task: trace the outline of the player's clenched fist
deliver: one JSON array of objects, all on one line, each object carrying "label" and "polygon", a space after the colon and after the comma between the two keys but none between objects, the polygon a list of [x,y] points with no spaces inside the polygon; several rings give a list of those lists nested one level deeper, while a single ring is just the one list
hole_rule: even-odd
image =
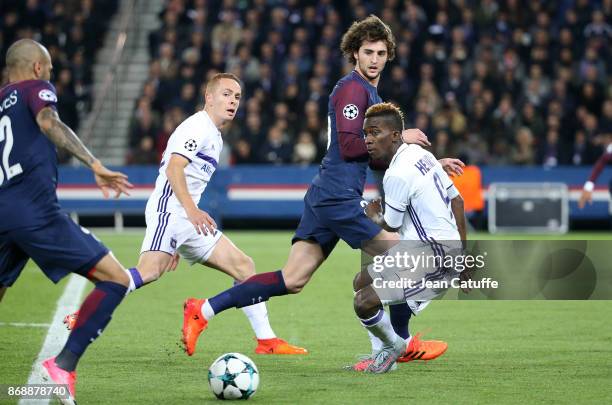
[{"label": "player's clenched fist", "polygon": [[206,235],[209,233],[214,233],[217,227],[217,225],[211,216],[206,212],[199,209],[197,209],[187,212],[188,219],[194,226],[198,234],[202,234]]}]

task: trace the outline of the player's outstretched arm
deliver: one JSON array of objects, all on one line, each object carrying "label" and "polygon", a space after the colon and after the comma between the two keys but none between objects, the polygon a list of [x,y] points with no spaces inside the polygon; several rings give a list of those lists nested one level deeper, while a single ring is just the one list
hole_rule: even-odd
[{"label": "player's outstretched arm", "polygon": [[600,174],[603,170],[606,165],[612,160],[612,152],[606,151],[597,161],[595,164],[587,182],[584,185],[578,204],[579,208],[582,209],[588,204],[592,204],[592,200],[594,188],[594,184]]},{"label": "player's outstretched arm", "polygon": [[[462,243],[463,249],[466,249],[467,231],[464,208],[464,201],[460,194],[455,197],[456,198],[451,199],[451,209],[455,218],[458,229]],[[461,281],[466,281],[471,280],[474,272],[474,268],[467,268],[462,271],[459,276]],[[462,287],[461,290],[465,293],[469,293],[472,289],[467,287]]]},{"label": "player's outstretched arm", "polygon": [[36,120],[42,132],[58,147],[66,150],[82,162],[94,172],[96,182],[102,191],[105,198],[108,198],[110,190],[115,191],[115,199],[123,193],[129,195],[128,190],[133,187],[128,181],[126,175],[122,173],[109,170],[97,159],[93,155],[86,147],[77,136],[72,129],[62,122],[58,114],[53,108],[45,107],[36,115]]},{"label": "player's outstretched arm", "polygon": [[184,209],[190,222],[194,225],[198,234],[205,233],[213,233],[217,227],[216,223],[208,213],[199,209],[193,201],[188,191],[187,184],[184,171],[186,166],[189,164],[189,160],[180,154],[173,153],[171,157],[166,170],[166,174],[172,190]]},{"label": "player's outstretched arm", "polygon": [[590,206],[592,204],[593,192],[592,190],[584,189],[583,189],[581,193],[581,195],[579,199],[578,204],[579,209],[583,209],[587,204],[587,202]]},{"label": "player's outstretched arm", "polygon": [[97,159],[91,153],[72,130],[72,129],[62,122],[58,114],[53,108],[45,107],[36,115],[36,120],[42,132],[58,147],[66,150],[86,165],[86,166],[91,167]]}]

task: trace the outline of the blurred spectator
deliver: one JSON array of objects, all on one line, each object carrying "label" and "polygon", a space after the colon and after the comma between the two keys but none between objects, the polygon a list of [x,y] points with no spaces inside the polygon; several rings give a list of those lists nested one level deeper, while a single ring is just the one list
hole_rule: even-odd
[{"label": "blurred spectator", "polygon": [[128,164],[141,165],[154,165],[159,163],[158,156],[156,151],[154,147],[154,141],[152,137],[148,136],[145,136],[140,139],[140,142],[137,148],[133,149],[128,157]]},{"label": "blurred spectator", "polygon": [[158,160],[160,161],[166,148],[169,138],[173,132],[180,123],[175,121],[172,115],[169,112],[164,114],[162,122],[162,126],[156,135],[155,142]]},{"label": "blurred spectator", "polygon": [[511,156],[511,163],[518,165],[533,165],[535,162],[534,139],[532,131],[526,127],[521,127],[516,134],[515,145],[512,149]]},{"label": "blurred spectator", "polygon": [[520,125],[524,127],[528,127],[535,136],[539,137],[543,135],[545,129],[542,117],[538,113],[534,105],[530,103],[526,103],[523,107],[522,113],[519,121]]},{"label": "blurred spectator", "polygon": [[259,151],[258,162],[261,163],[265,163],[278,164],[289,163],[291,160],[292,149],[285,139],[285,135],[280,125],[275,125],[268,130],[267,138],[262,145]]},{"label": "blurred spectator", "polygon": [[143,98],[138,102],[138,107],[130,125],[129,146],[133,148],[140,144],[140,140],[144,137],[150,137],[154,139],[157,133],[157,118],[151,109],[150,104],[147,100]]},{"label": "blurred spectator", "polygon": [[316,145],[313,140],[312,135],[307,131],[302,131],[299,135],[293,151],[293,162],[306,165],[314,163],[317,156],[317,149]]},{"label": "blurred spectator", "polygon": [[432,152],[436,156],[452,156],[449,136],[447,132],[443,130],[441,130],[435,133],[435,137],[433,141],[433,148]]},{"label": "blurred spectator", "polygon": [[506,93],[502,97],[497,107],[493,112],[493,122],[494,136],[499,137],[500,136],[507,140],[511,140],[516,130],[517,118],[517,113],[514,108],[511,94]]},{"label": "blurred spectator", "polygon": [[[118,0],[97,1],[85,0],[81,1],[59,0],[52,1],[44,0],[0,0],[0,54],[5,55],[8,48],[14,41],[24,38],[31,38],[41,42],[48,48],[54,63],[54,68],[51,80],[56,87],[58,98],[58,109],[62,118],[68,125],[77,130],[80,122],[80,117],[91,109],[92,71],[96,53],[99,49],[112,16],[117,10]],[[60,163],[67,163],[68,154],[60,152],[59,157]],[[4,59],[0,65],[0,72],[4,72]]]},{"label": "blurred spectator", "polygon": [[564,156],[563,157],[564,151],[560,141],[559,132],[554,129],[549,129],[546,135],[545,141],[541,144],[539,150],[538,149],[537,163],[549,168],[565,163]]},{"label": "blurred spectator", "polygon": [[256,162],[255,158],[253,157],[251,144],[244,139],[239,139],[236,143],[233,152],[233,160],[235,164],[250,164]]}]

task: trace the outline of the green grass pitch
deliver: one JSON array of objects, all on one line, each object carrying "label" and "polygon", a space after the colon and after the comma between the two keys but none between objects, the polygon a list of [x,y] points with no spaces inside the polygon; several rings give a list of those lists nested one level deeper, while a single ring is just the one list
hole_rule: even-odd
[{"label": "green grass pitch", "polygon": [[[351,281],[359,266],[359,254],[341,243],[301,294],[272,299],[268,304],[271,321],[277,335],[309,349],[309,356],[263,356],[254,354],[255,342],[246,318],[240,310],[231,310],[214,319],[200,340],[196,354],[188,358],[179,347],[183,300],[188,296],[208,297],[231,285],[231,279],[211,269],[182,263],[176,272],[166,274],[161,280],[129,296],[118,309],[105,333],[92,345],[79,365],[77,396],[80,403],[99,404],[173,404],[216,403],[206,381],[207,368],[216,357],[225,352],[241,352],[251,357],[259,367],[261,378],[259,390],[250,401],[261,404],[330,403],[476,403],[608,403],[612,397],[612,301],[436,301],[411,322],[411,331],[430,330],[426,337],[446,340],[450,344],[447,353],[436,361],[402,364],[396,372],[383,375],[362,375],[342,370],[343,366],[354,361],[357,354],[368,352],[369,342],[353,313]],[[46,328],[6,326],[10,322],[49,323],[66,282],[54,287],[31,262],[15,286],[8,290],[0,307],[0,384],[24,384],[46,334]],[[228,232],[229,237],[256,261],[258,272],[277,270],[286,261],[291,236],[290,232]],[[122,234],[97,233],[125,265],[135,264],[142,237],[141,231]],[[593,238],[597,235],[574,235],[574,238]]]}]

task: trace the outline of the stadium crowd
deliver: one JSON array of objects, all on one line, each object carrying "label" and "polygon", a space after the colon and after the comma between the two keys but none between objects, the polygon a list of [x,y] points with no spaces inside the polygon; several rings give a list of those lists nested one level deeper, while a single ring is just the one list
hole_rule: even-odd
[{"label": "stadium crowd", "polygon": [[[91,0],[1,0],[0,5],[0,54],[4,56],[9,46],[17,39],[30,38],[43,43],[48,49],[53,61],[52,81],[56,88],[58,96],[58,112],[64,122],[72,128],[79,128],[79,114],[87,111],[91,108],[93,79],[92,72],[96,52],[100,49],[110,19],[117,10],[118,0],[95,1]],[[67,161],[67,155],[60,150],[59,161]],[[3,73],[2,84],[6,81],[4,66],[4,59],[0,64]]]},{"label": "stadium crowd", "polygon": [[397,57],[385,67],[379,87],[382,98],[398,103],[408,115],[408,125],[424,130],[433,142],[434,152],[440,156],[460,156],[474,164],[559,165],[582,165],[592,163],[600,153],[603,134],[612,132],[612,90],[611,81],[612,1],[567,0],[559,1],[496,0],[378,1],[300,1],[168,0],[160,15],[161,27],[149,35],[150,71],[137,104],[130,133],[131,162],[153,163],[164,149],[169,135],[179,122],[202,105],[202,85],[213,72],[230,71],[244,80],[244,98],[238,116],[224,137],[231,163],[317,163],[327,148],[327,98],[335,82],[351,69],[339,52],[340,36],[351,22],[374,12],[393,28],[397,43]]},{"label": "stadium crowd", "polygon": [[[128,164],[157,164],[170,134],[183,119],[202,107],[204,82],[214,73],[227,70],[242,78],[245,86],[242,107],[224,137],[229,163],[317,163],[327,146],[327,100],[334,83],[351,69],[339,52],[340,35],[353,22],[374,12],[392,27],[397,43],[396,58],[387,65],[378,88],[383,99],[396,102],[407,113],[407,125],[424,130],[433,142],[433,152],[440,156],[459,156],[474,164],[563,165],[590,165],[600,153],[606,134],[612,133],[612,24],[612,0],[537,0],[422,0],[346,1],[202,0],[167,0],[160,15],[161,27],[149,34],[150,68],[130,124]],[[0,3],[0,51],[5,52],[8,45],[17,38],[30,37],[45,43],[52,55],[61,116],[72,127],[78,128],[79,110],[88,110],[91,100],[92,64],[109,20],[117,8],[117,1],[67,0],[5,0]]]}]

